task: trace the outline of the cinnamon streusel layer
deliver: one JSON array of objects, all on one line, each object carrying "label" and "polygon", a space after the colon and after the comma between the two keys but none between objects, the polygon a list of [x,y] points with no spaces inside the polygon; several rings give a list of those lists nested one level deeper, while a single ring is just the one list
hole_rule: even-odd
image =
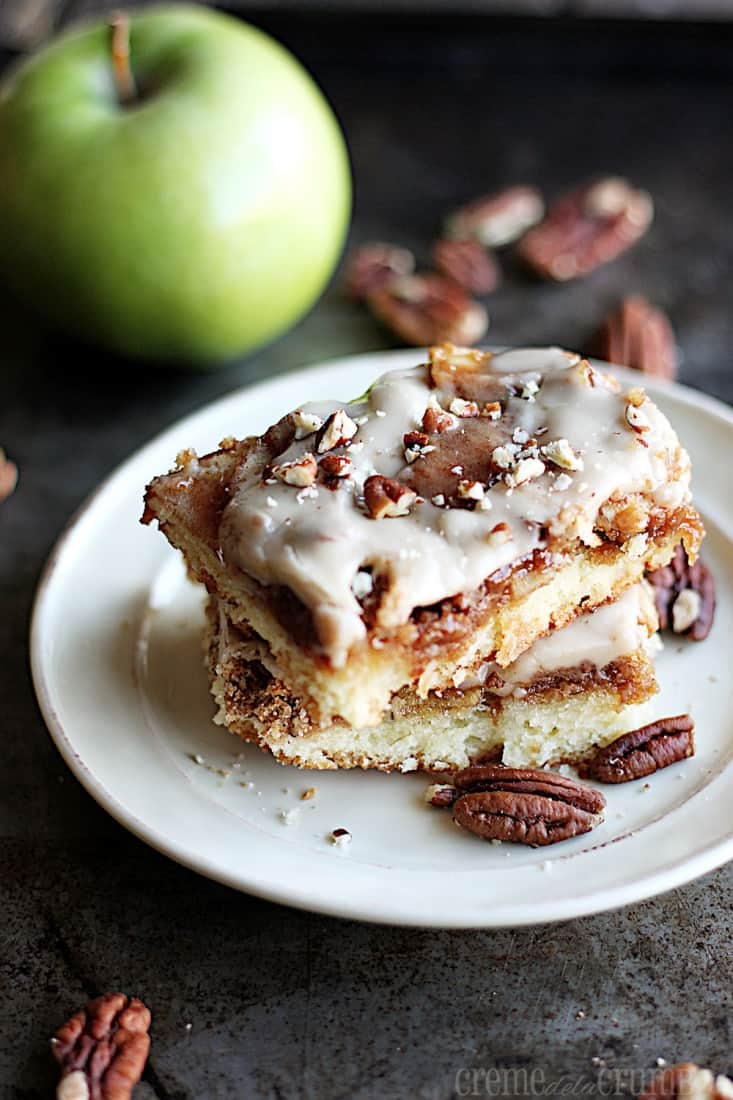
[{"label": "cinnamon streusel layer", "polygon": [[634,586],[615,603],[584,614],[567,627],[537,642],[506,670],[494,664],[480,665],[456,687],[431,693],[424,699],[404,688],[393,699],[381,724],[355,730],[339,720],[322,728],[312,722],[306,708],[266,666],[268,648],[261,638],[232,626],[219,602],[210,596],[207,611],[206,658],[212,693],[218,709],[216,721],[247,741],[253,741],[281,761],[309,768],[359,767],[386,770],[454,770],[477,760],[498,759],[514,767],[576,761],[647,719],[647,700],[658,690],[648,648],[657,624],[654,606],[645,586]]}]

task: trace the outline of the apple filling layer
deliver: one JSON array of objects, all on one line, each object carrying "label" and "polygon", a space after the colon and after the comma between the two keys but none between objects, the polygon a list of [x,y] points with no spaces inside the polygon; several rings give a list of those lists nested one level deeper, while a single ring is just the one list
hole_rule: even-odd
[{"label": "apple filling layer", "polygon": [[218,709],[216,721],[247,741],[253,741],[283,762],[311,768],[359,767],[386,770],[452,770],[489,757],[513,766],[538,765],[550,762],[573,762],[645,720],[647,700],[657,691],[650,652],[656,626],[656,612],[644,585],[630,588],[619,600],[578,617],[572,624],[533,645],[518,661],[503,670],[493,663],[482,663],[457,686],[429,693],[425,699],[404,688],[394,696],[380,725],[355,729],[340,721],[320,727],[310,719],[308,710],[272,670],[272,656],[263,640],[232,625],[219,601],[210,597],[207,609],[206,661],[213,695]]},{"label": "apple filling layer", "polygon": [[145,522],[156,518],[171,543],[183,551],[193,575],[224,603],[229,621],[263,638],[279,678],[319,726],[338,718],[356,729],[380,723],[400,690],[424,699],[433,691],[448,691],[483,663],[505,669],[540,638],[569,624],[580,613],[617,598],[649,569],[666,564],[681,540],[694,559],[703,529],[689,498],[689,461],[668,421],[638,387],[627,391],[576,356],[556,349],[528,349],[495,355],[447,346],[432,349],[429,363],[383,376],[358,402],[311,402],[285,417],[259,438],[224,443],[221,450],[203,459],[186,452],[173,472],[155,479],[147,489]]}]

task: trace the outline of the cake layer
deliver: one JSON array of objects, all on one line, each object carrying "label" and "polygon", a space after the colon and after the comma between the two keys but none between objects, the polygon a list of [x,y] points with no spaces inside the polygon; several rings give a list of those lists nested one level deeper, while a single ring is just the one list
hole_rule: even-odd
[{"label": "cake layer", "polygon": [[245,740],[253,741],[285,763],[316,769],[347,767],[410,770],[450,771],[490,757],[514,766],[575,761],[646,720],[646,702],[657,689],[648,649],[649,634],[657,628],[652,599],[637,585],[615,603],[578,617],[571,625],[534,645],[518,662],[504,671],[494,664],[478,666],[460,687],[431,693],[424,700],[405,688],[393,697],[387,717],[377,726],[355,729],[339,721],[320,728],[312,722],[304,705],[266,666],[267,648],[263,640],[232,627],[218,601],[211,597],[207,611],[206,658],[213,696],[218,708],[217,721]]},{"label": "cake layer", "polygon": [[337,717],[356,727],[379,723],[394,693],[405,687],[424,697],[430,690],[448,688],[479,661],[492,660],[505,668],[541,636],[570,622],[580,611],[614,599],[651,569],[668,561],[680,540],[694,558],[703,533],[700,520],[689,502],[689,462],[667,420],[638,389],[626,394],[576,356],[553,349],[490,354],[447,347],[432,350],[430,364],[384,376],[358,403],[306,405],[281,421],[261,438],[229,443],[204,460],[185,453],[172,474],[155,479],[147,489],[145,521],[157,518],[168,539],[183,551],[193,574],[224,602],[232,622],[249,626],[267,642],[273,672],[319,724]]}]

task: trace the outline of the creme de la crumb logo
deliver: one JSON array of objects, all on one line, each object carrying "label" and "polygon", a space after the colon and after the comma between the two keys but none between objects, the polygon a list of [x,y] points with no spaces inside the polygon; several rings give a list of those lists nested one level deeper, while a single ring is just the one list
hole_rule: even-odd
[{"label": "creme de la crumb logo", "polygon": [[568,1097],[575,1098],[590,1097],[617,1098],[637,1097],[645,1091],[660,1069],[627,1069],[600,1067],[592,1074],[551,1074],[541,1068],[528,1069],[520,1067],[466,1067],[456,1070],[454,1082],[454,1094],[455,1098],[490,1097],[500,1100],[522,1097]]}]

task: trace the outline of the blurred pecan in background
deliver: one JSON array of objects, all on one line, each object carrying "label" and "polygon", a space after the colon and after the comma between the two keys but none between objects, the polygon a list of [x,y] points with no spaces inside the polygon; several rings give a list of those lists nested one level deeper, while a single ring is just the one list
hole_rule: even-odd
[{"label": "blurred pecan in background", "polygon": [[371,293],[389,284],[393,279],[410,274],[414,271],[415,263],[414,256],[410,250],[384,242],[370,242],[361,246],[352,253],[348,260],[345,277],[347,294],[355,301],[365,301]]},{"label": "blurred pecan in background", "polygon": [[649,375],[669,380],[676,378],[678,366],[677,352],[673,330],[665,313],[640,296],[632,296],[624,299],[616,310],[609,314],[596,335],[591,351],[597,357],[612,363],[637,369]]},{"label": "blurred pecan in background", "polygon": [[0,448],[0,502],[7,498],[14,490],[16,486],[18,477],[17,467],[6,458],[4,451]]},{"label": "blurred pecan in background", "polygon": [[133,1089],[142,1075],[149,1052],[150,1012],[141,1001],[118,993],[109,993],[91,1001],[62,1026],[51,1041],[52,1051],[62,1073],[56,1093],[57,1100],[130,1100]]},{"label": "blurred pecan in background", "polygon": [[588,273],[621,254],[642,237],[651,223],[653,215],[653,203],[648,193],[634,188],[625,180],[618,177],[608,177],[585,184],[556,201],[550,208],[544,220],[526,233],[518,245],[518,254],[525,264],[541,277],[557,281],[566,281]]},{"label": "blurred pecan in background", "polygon": [[479,296],[491,293],[497,286],[500,280],[500,272],[496,259],[480,244],[474,240],[454,240],[442,238],[434,243],[432,255],[435,269],[443,275],[451,279],[468,292]]},{"label": "blurred pecan in background", "polygon": [[481,197],[452,212],[445,220],[445,235],[456,240],[475,240],[487,247],[501,247],[518,239],[530,228],[540,221],[544,214],[544,201],[539,191],[534,187],[523,185],[515,185],[498,192]]},{"label": "blurred pecan in background", "polygon": [[448,342],[463,345],[473,345],[483,337],[488,327],[488,316],[484,308],[469,296],[454,282],[439,275],[430,273],[410,276],[395,280],[369,296],[368,303],[375,316],[406,344],[420,347]]}]

